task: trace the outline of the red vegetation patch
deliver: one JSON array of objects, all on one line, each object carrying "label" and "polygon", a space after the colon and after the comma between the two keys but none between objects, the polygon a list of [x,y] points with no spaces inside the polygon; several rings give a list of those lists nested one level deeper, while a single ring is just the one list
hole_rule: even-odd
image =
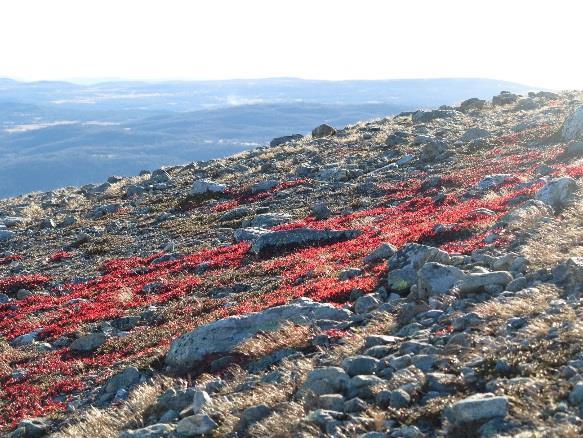
[{"label": "red vegetation patch", "polygon": [[20,255],[9,255],[11,256],[1,257],[0,258],[0,265],[5,265],[9,264],[13,261],[17,261],[22,260],[22,256]]},{"label": "red vegetation patch", "polygon": [[51,280],[47,277],[39,274],[34,274],[32,275],[21,275],[11,276],[6,278],[0,279],[0,292],[15,292],[20,289],[34,289],[45,284]]},{"label": "red vegetation patch", "polygon": [[50,254],[49,261],[54,262],[58,262],[64,259],[72,258],[75,254],[65,251],[61,251]]}]

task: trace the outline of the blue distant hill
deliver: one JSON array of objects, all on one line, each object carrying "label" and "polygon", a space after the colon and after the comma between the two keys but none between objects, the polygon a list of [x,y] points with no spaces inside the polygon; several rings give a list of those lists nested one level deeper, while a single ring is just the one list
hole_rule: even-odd
[{"label": "blue distant hill", "polygon": [[421,108],[434,107],[445,103],[454,104],[469,97],[488,98],[502,90],[523,93],[533,88],[510,82],[482,79],[427,79],[360,81],[320,81],[289,78],[274,79],[182,82],[109,82],[86,85],[52,81],[28,82],[0,79],[0,198],[27,192],[101,181],[112,174],[133,175],[142,169],[225,156],[258,145],[266,144],[274,137],[296,133],[308,133],[316,125],[325,122],[338,126]]}]

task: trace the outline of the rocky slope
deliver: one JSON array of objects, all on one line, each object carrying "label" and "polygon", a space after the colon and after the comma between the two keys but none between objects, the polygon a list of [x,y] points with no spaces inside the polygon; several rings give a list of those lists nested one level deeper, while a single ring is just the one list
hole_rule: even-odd
[{"label": "rocky slope", "polygon": [[326,126],[316,128],[311,138],[294,138],[225,159],[161,169],[132,178],[111,177],[106,183],[0,200],[0,431],[11,437],[56,437],[322,436],[409,437],[456,436],[579,436],[583,431],[583,362],[580,294],[583,286],[583,203],[580,189],[583,172],[583,94],[573,93],[539,93],[524,97],[503,93],[486,102],[471,98],[455,108],[419,111],[336,130]]}]

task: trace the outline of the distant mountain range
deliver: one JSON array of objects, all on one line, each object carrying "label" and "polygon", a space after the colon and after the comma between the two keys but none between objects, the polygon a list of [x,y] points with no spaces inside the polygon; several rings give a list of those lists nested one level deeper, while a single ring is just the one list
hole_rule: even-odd
[{"label": "distant mountain range", "polygon": [[315,126],[324,122],[339,126],[444,103],[455,104],[469,97],[490,97],[502,90],[524,93],[533,87],[495,80],[473,79],[386,80],[378,81],[320,81],[280,78],[276,79],[184,82],[111,82],[88,85],[47,81],[27,83],[0,78],[0,197],[70,185],[78,185],[102,180],[111,175],[130,175],[162,165],[217,158],[269,142],[273,137],[297,133],[306,134]]}]

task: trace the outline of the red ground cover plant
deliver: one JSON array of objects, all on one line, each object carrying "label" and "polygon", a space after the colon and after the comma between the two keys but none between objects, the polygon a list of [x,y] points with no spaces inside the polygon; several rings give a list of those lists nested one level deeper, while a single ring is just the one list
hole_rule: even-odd
[{"label": "red ground cover plant", "polygon": [[75,254],[65,251],[61,251],[53,253],[49,257],[49,261],[54,262],[58,262],[63,260],[64,259],[72,258]]},{"label": "red ground cover plant", "polygon": [[9,264],[13,261],[17,261],[22,260],[23,257],[20,255],[9,255],[11,256],[0,257],[0,265],[5,265]]},{"label": "red ground cover plant", "polygon": [[[156,306],[161,319],[148,326],[137,326],[124,337],[110,339],[91,355],[79,356],[64,348],[45,352],[25,351],[0,347],[0,431],[26,417],[45,415],[62,411],[73,394],[103,381],[123,367],[160,357],[174,337],[201,325],[227,316],[262,310],[302,296],[343,306],[353,293],[362,294],[374,291],[385,279],[387,268],[385,263],[365,264],[362,259],[382,243],[389,242],[399,247],[411,241],[439,246],[451,252],[468,253],[485,245],[484,239],[495,232],[499,245],[511,238],[492,226],[514,205],[533,196],[543,183],[535,171],[541,163],[551,164],[553,175],[583,176],[583,166],[566,165],[556,162],[564,150],[564,145],[533,149],[522,145],[527,141],[548,136],[551,128],[544,126],[502,138],[495,149],[484,152],[481,157],[464,157],[463,166],[443,175],[438,187],[425,187],[426,173],[418,172],[399,182],[381,185],[386,195],[373,207],[319,221],[310,217],[277,227],[282,230],[303,227],[318,229],[359,229],[362,234],[354,239],[325,246],[302,248],[270,258],[259,258],[250,254],[250,244],[245,242],[201,251],[170,261],[154,263],[161,254],[110,260],[103,264],[100,275],[83,283],[64,284],[53,288],[50,295],[33,295],[25,299],[0,305],[0,333],[7,341],[39,329],[37,340],[53,341],[63,336],[71,338],[88,330],[88,325],[128,315],[139,315],[151,306]],[[302,184],[310,184],[309,180],[299,179],[281,183],[269,191],[252,196],[248,187],[226,194],[231,198],[211,207],[216,213],[271,196],[278,191]],[[207,289],[255,277],[274,279],[274,284],[264,292],[253,290],[238,294],[230,300],[208,296]],[[0,279],[0,292],[13,293],[22,288],[30,289],[51,288],[51,279],[39,274],[10,276]],[[472,194],[476,185],[484,176],[495,173],[508,173],[516,176],[488,192],[488,196]],[[362,269],[363,274],[346,280],[339,280],[339,272],[349,267]],[[71,254],[60,252],[49,257],[53,263]],[[449,333],[447,327],[439,336]]]}]

